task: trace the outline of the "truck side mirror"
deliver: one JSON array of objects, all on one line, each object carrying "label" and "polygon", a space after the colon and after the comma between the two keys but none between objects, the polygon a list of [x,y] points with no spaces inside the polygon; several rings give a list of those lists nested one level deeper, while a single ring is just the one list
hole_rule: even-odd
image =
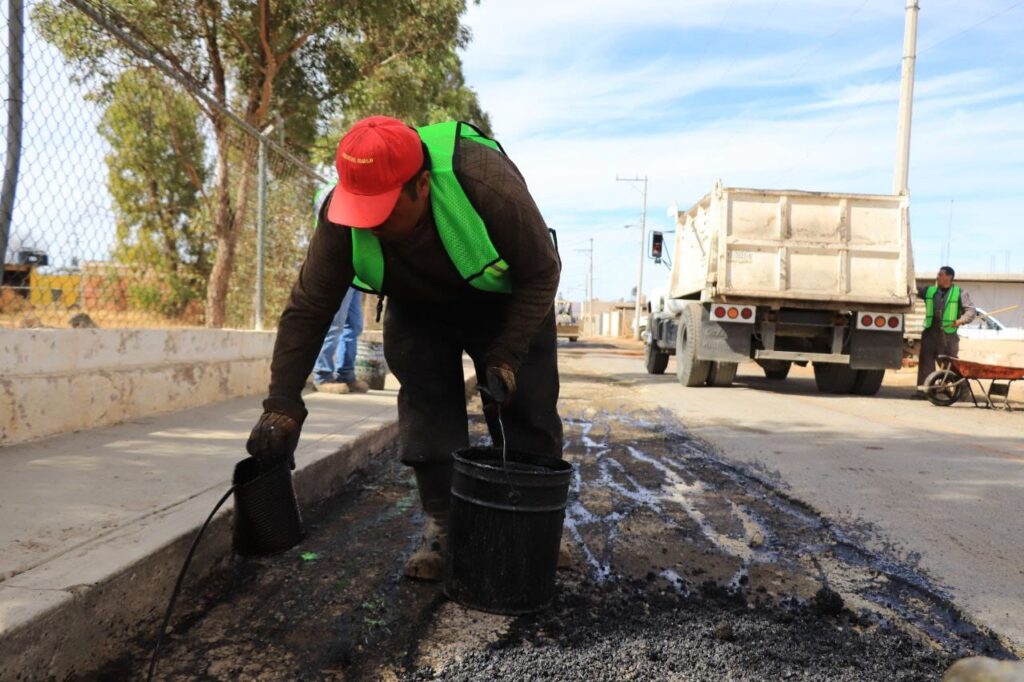
[{"label": "truck side mirror", "polygon": [[651,235],[652,239],[651,244],[651,258],[657,263],[661,263],[663,255],[664,237],[662,232],[656,231],[652,231]]}]

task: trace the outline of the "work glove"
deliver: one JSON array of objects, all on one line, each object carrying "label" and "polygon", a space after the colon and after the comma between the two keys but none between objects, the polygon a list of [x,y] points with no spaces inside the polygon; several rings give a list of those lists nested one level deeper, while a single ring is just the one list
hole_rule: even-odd
[{"label": "work glove", "polygon": [[285,459],[291,469],[295,469],[294,453],[299,439],[302,424],[308,412],[298,401],[277,397],[270,397],[263,401],[264,412],[252,430],[246,445],[247,452],[260,462],[261,468],[268,469],[276,465]]},{"label": "work glove", "polygon": [[508,406],[516,389],[515,371],[508,364],[499,360],[488,362],[486,369],[486,386],[487,392],[493,400],[502,406]]}]

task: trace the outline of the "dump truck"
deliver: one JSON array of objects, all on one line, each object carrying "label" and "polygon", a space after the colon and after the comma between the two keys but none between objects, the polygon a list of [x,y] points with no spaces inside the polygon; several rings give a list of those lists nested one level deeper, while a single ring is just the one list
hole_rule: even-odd
[{"label": "dump truck", "polygon": [[678,380],[685,386],[728,386],[733,382],[739,363],[754,360],[769,379],[785,380],[793,363],[803,366],[812,363],[817,387],[823,393],[872,395],[878,392],[887,368],[900,368],[903,357],[904,314],[913,310],[915,280],[910,243],[908,196],[732,188],[719,184],[687,211],[676,211],[675,247],[667,293],[652,299],[650,321],[644,336],[647,372],[664,374],[670,357],[675,355]]},{"label": "dump truck", "polygon": [[568,301],[556,300],[555,304],[556,314],[556,332],[558,337],[562,338],[566,338],[571,342],[577,342],[579,335],[579,320],[574,312],[572,303]]}]

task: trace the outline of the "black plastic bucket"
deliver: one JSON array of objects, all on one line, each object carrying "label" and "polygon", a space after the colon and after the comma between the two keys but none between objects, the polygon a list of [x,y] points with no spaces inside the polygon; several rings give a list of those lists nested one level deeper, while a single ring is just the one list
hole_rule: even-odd
[{"label": "black plastic bucket", "polygon": [[469,608],[500,614],[521,614],[539,610],[551,603],[555,593],[554,582],[572,465],[560,459],[511,450],[506,453],[507,467],[502,466],[501,448],[468,448],[454,452],[454,472],[446,562],[445,591],[448,597]]},{"label": "black plastic bucket", "polygon": [[250,456],[236,464],[233,477],[234,491],[234,513],[233,546],[236,553],[247,556],[269,555],[285,551],[295,546],[303,537],[302,522],[289,467],[283,462],[269,471],[262,471],[259,460]]}]

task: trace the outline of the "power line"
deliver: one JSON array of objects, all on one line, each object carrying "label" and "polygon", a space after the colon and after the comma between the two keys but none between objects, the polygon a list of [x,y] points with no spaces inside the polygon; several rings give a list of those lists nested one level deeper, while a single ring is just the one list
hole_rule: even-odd
[{"label": "power line", "polygon": [[[701,52],[693,69],[695,73],[706,55],[708,48],[713,38],[711,33],[709,34],[702,47]],[[716,26],[713,30],[714,33],[718,32],[724,24],[727,17],[728,17],[736,3],[736,0],[732,0]]]},{"label": "power line", "polygon": [[938,41],[926,47],[917,53],[920,54],[928,51],[964,34],[998,17],[1003,15],[1024,4],[1024,0],[1019,1],[1008,7],[970,26],[960,31]]},{"label": "power line", "polygon": [[862,10],[867,3],[867,0],[863,0],[863,2],[855,9],[829,34],[822,39],[812,51],[798,67],[787,79],[791,79],[799,75],[811,60],[825,45],[830,40],[848,27],[853,18]]},{"label": "power line", "polygon": [[[1019,0],[1012,5],[991,15],[980,21],[921,50],[917,51],[917,56],[964,34],[1024,4],[1024,0]],[[843,119],[831,130],[819,142],[814,148],[827,141],[837,132],[848,124],[851,116],[857,113],[867,105],[872,93],[869,89],[859,103],[851,110],[847,111]],[[784,172],[789,173],[806,160],[811,152],[809,151],[796,163]],[[878,83],[879,86],[887,85],[900,77],[899,70],[895,76],[891,76]]]}]

